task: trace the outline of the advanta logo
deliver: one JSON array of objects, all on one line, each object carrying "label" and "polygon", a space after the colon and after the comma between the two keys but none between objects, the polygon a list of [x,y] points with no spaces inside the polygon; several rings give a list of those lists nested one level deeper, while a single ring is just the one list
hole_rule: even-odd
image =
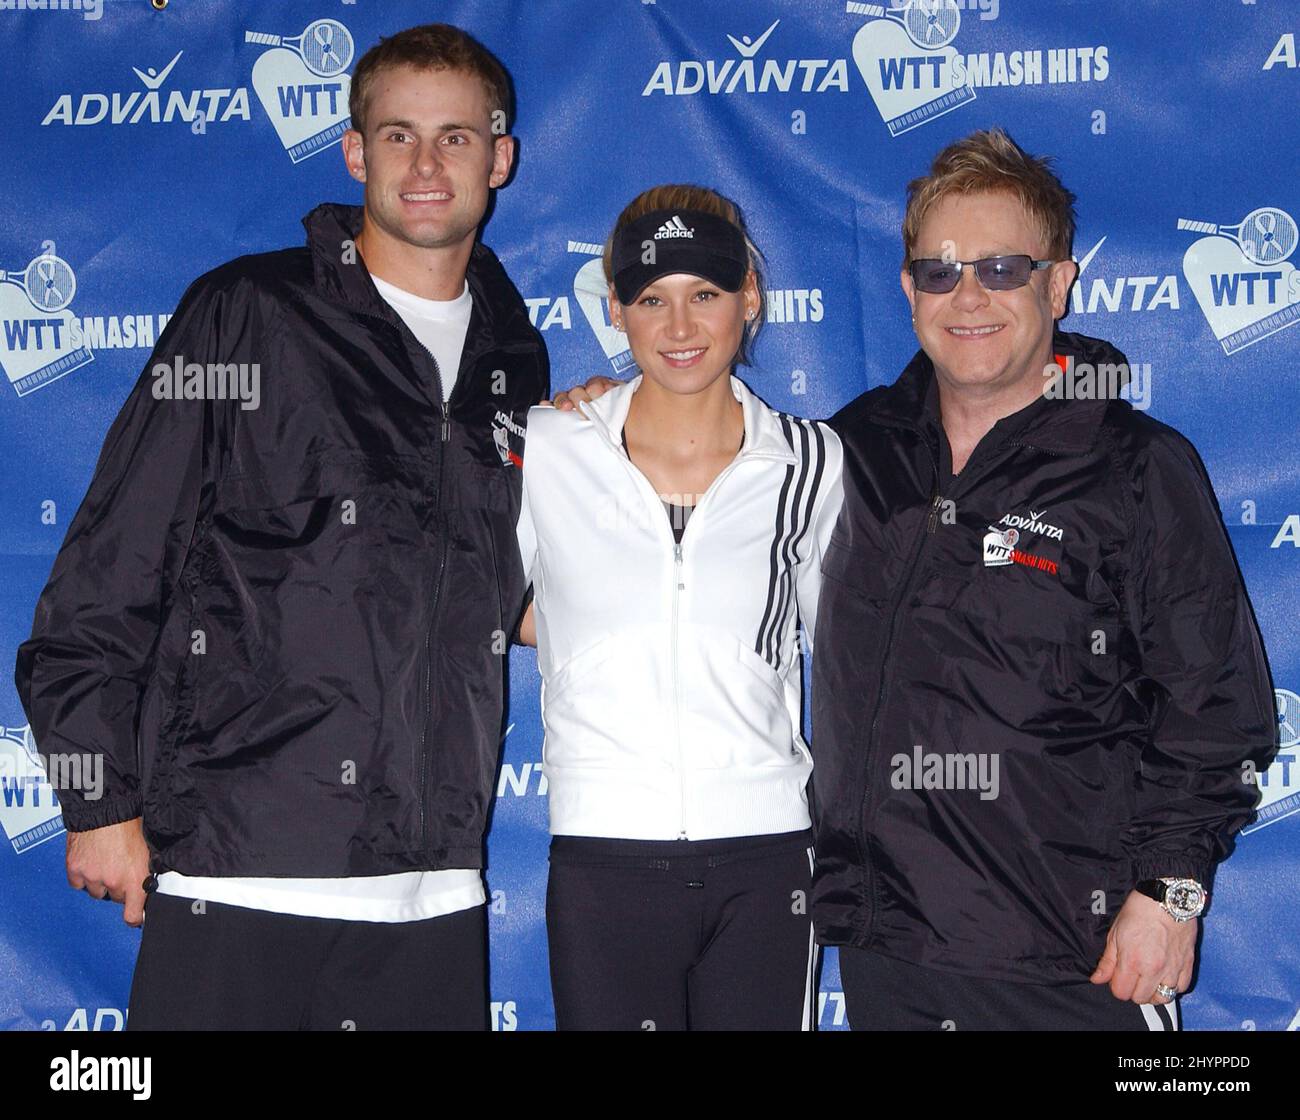
[{"label": "advanta logo", "polygon": [[1177,274],[1168,273],[1164,275],[1124,276],[1107,279],[1091,274],[1085,282],[1085,274],[1107,239],[1104,235],[1082,258],[1076,258],[1079,268],[1078,279],[1071,291],[1071,311],[1076,314],[1092,314],[1100,312],[1149,312],[1161,309],[1179,310],[1181,305]]},{"label": "advanta logo", "polygon": [[780,22],[778,18],[758,38],[726,36],[741,58],[693,60],[665,61],[658,63],[642,91],[642,97],[657,93],[668,95],[684,96],[702,93],[719,94],[785,92],[821,93],[831,89],[848,93],[847,60],[822,58],[756,59]]},{"label": "advanta logo", "polygon": [[356,52],[350,31],[341,23],[329,18],[312,21],[300,34],[288,37],[252,29],[244,32],[244,42],[268,47],[254,63],[252,82],[259,99],[292,162],[297,163],[337,143],[351,126],[348,105],[350,78],[346,71]]},{"label": "advanta logo", "polygon": [[206,123],[251,119],[246,88],[163,89],[165,83],[185,51],[179,51],[160,72],[152,67],[142,70],[132,66],[133,72],[145,88],[122,92],[60,93],[41,122],[42,126],[57,124],[76,126],[187,123],[201,131]]},{"label": "advanta logo", "polygon": [[1300,273],[1289,260],[1297,247],[1297,224],[1289,213],[1271,205],[1252,210],[1236,224],[1226,225],[1206,220],[1178,218],[1177,229],[1203,235],[1185,251],[1182,270],[1213,332],[1228,356],[1300,321]]}]

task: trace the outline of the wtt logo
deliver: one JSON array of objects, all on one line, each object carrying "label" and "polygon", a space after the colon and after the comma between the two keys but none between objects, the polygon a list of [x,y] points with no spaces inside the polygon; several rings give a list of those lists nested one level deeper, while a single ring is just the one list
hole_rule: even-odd
[{"label": "wtt logo", "polygon": [[896,137],[975,100],[977,88],[1105,81],[1109,74],[1109,51],[1106,45],[1024,49],[963,54],[953,44],[961,27],[961,11],[978,7],[980,20],[997,19],[999,3],[971,0],[903,0],[893,6],[849,0],[844,6],[847,13],[868,18],[855,35],[852,47],[853,59],[890,134]]},{"label": "wtt logo", "polygon": [[628,344],[627,334],[612,327],[609,312],[609,286],[604,274],[602,260],[603,247],[599,244],[569,240],[566,251],[588,258],[576,272],[573,283],[574,297],[613,368],[615,375],[620,377],[636,375],[635,362]]},{"label": "wtt logo", "polygon": [[1202,234],[1184,253],[1183,273],[1225,354],[1231,355],[1295,323],[1300,317],[1300,273],[1289,261],[1297,245],[1297,223],[1285,210],[1267,206],[1253,210],[1235,225],[1221,225],[1214,222],[1181,218],[1177,222],[1177,229]]},{"label": "wtt logo", "polygon": [[0,823],[15,852],[22,853],[64,832],[60,806],[37,752],[29,725],[15,728],[0,728]]},{"label": "wtt logo", "polygon": [[892,137],[899,135],[976,99],[971,85],[959,77],[959,54],[951,45],[961,25],[960,12],[955,3],[912,3],[900,9],[887,9],[879,4],[846,3],[848,13],[867,16],[869,20],[856,33],[852,47],[853,59]]},{"label": "wtt logo", "polygon": [[23,396],[92,361],[94,355],[85,343],[79,324],[70,307],[76,291],[76,276],[68,263],[50,250],[34,258],[22,269],[11,271],[0,269],[0,364],[17,394]]},{"label": "wtt logo", "polygon": [[252,71],[253,87],[291,161],[297,163],[337,143],[351,125],[349,110],[350,77],[346,72],[356,52],[349,29],[333,18],[312,21],[298,36],[284,37],[277,34],[249,30],[244,33],[244,42],[270,47],[259,56]]},{"label": "wtt logo", "polygon": [[1288,689],[1275,689],[1279,751],[1269,769],[1257,776],[1261,797],[1255,820],[1241,831],[1244,836],[1300,811],[1300,761],[1296,749],[1300,744],[1300,696]]}]

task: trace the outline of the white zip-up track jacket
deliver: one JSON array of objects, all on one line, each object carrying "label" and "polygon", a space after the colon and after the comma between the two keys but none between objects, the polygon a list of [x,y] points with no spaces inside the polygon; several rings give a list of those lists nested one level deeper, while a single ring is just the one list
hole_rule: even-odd
[{"label": "white zip-up track jacket", "polygon": [[806,789],[813,762],[801,733],[802,662],[797,637],[801,618],[811,649],[822,558],[842,501],[840,440],[826,425],[777,413],[733,376],[731,389],[744,408],[743,448],[700,498],[678,545],[659,495],[622,448],[621,434],[639,376],[570,413],[540,406],[530,409],[518,536],[523,565],[534,586],[551,831],[557,834],[656,840],[724,838],[801,830],[810,826]]}]

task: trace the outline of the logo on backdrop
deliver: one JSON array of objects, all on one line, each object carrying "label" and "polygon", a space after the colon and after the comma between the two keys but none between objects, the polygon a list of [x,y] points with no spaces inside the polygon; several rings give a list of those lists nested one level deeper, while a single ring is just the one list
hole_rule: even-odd
[{"label": "logo on backdrop", "polygon": [[889,6],[851,1],[845,4],[846,13],[867,18],[855,35],[851,49],[855,64],[891,136],[896,137],[976,100],[976,88],[1105,81],[1110,71],[1107,45],[962,54],[954,45],[962,24],[961,11],[980,8],[980,19],[996,18],[999,5],[963,0],[906,0]]},{"label": "logo on backdrop", "polygon": [[350,31],[336,19],[313,20],[299,35],[287,36],[246,29],[243,42],[268,47],[259,56],[252,70],[253,87],[288,155],[295,164],[339,142],[344,132],[351,126],[348,103],[351,78],[346,72],[354,57],[355,47]]},{"label": "logo on backdrop", "polygon": [[700,94],[720,94],[786,92],[819,93],[830,90],[849,92],[846,59],[810,58],[760,59],[758,55],[781,21],[777,19],[756,40],[747,35],[726,37],[740,56],[721,59],[662,61],[658,63],[642,91],[642,97],[654,94],[681,96]]},{"label": "logo on backdrop", "polygon": [[602,262],[603,246],[595,243],[572,241],[567,242],[567,251],[588,258],[575,275],[573,285],[574,297],[612,366],[616,376],[633,375],[636,367],[625,333],[617,330],[611,324],[609,316],[608,283],[605,279]]},{"label": "logo on backdrop", "polygon": [[1244,836],[1300,811],[1300,758],[1296,748],[1300,746],[1300,695],[1288,689],[1275,689],[1279,751],[1272,764],[1258,779],[1261,798],[1255,820],[1241,830]]},{"label": "logo on backdrop", "polygon": [[76,292],[76,279],[71,265],[50,251],[32,259],[25,267],[17,270],[0,270],[0,364],[17,394],[23,396],[92,361],[94,356],[70,307]]},{"label": "logo on backdrop", "polygon": [[1181,306],[1180,290],[1177,274],[1134,276],[1120,276],[1109,279],[1091,274],[1084,276],[1108,238],[1104,236],[1081,258],[1075,258],[1079,266],[1079,276],[1071,292],[1071,313],[1086,314],[1123,312],[1138,313],[1167,309],[1177,311]]},{"label": "logo on backdrop", "polygon": [[22,267],[11,270],[0,269],[0,367],[19,396],[26,395],[93,361],[96,354],[105,350],[137,348],[151,350],[172,314],[138,313],[78,316],[72,305],[79,288],[74,270],[58,253],[54,240],[41,242],[42,252]]},{"label": "logo on backdrop", "polygon": [[60,93],[41,122],[42,126],[57,124],[72,126],[163,124],[178,122],[190,124],[192,131],[201,132],[208,123],[250,119],[247,88],[192,88],[187,91],[180,88],[164,88],[184,53],[179,51],[160,71],[153,67],[131,69],[145,89],[132,88],[127,92]]},{"label": "logo on backdrop", "polygon": [[1177,229],[1202,235],[1183,254],[1183,273],[1225,354],[1231,355],[1300,321],[1300,273],[1290,261],[1297,245],[1297,224],[1290,214],[1276,207],[1266,206],[1252,210],[1234,225],[1183,217],[1177,220]]},{"label": "logo on backdrop", "polygon": [[25,726],[13,728],[0,727],[0,823],[15,852],[20,854],[65,831],[56,794],[48,781],[29,727]]}]

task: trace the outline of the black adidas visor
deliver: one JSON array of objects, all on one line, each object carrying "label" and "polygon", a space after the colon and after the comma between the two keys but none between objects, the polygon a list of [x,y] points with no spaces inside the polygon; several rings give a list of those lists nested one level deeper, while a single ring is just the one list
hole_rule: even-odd
[{"label": "black adidas visor", "polygon": [[615,239],[611,262],[615,290],[620,302],[625,305],[632,303],[647,285],[665,275],[684,273],[701,277],[729,292],[740,291],[748,270],[748,255],[744,238],[739,229],[723,218],[696,210],[656,210],[628,223]]}]

